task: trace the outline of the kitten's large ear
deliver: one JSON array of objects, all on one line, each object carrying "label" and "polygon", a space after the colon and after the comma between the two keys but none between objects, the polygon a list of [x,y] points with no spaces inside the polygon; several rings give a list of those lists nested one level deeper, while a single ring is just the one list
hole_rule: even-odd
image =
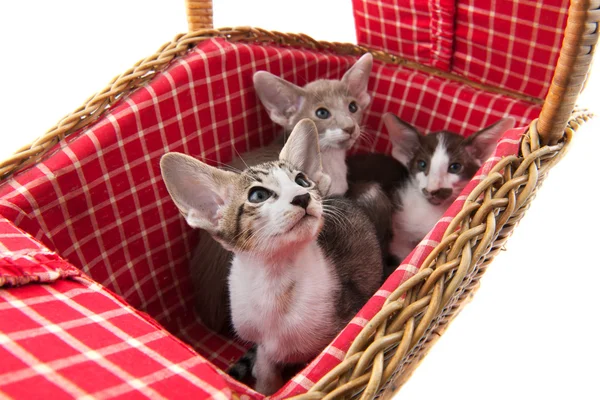
[{"label": "kitten's large ear", "polygon": [[373,56],[369,53],[365,53],[344,75],[341,81],[348,85],[351,95],[355,97],[362,108],[367,107],[371,98],[367,91],[368,84],[373,62]]},{"label": "kitten's large ear", "polygon": [[221,170],[203,163],[185,154],[171,152],[164,155],[160,161],[161,172],[168,191],[177,207],[184,216],[187,222],[191,227],[204,229],[211,233],[215,233],[218,227],[218,223],[221,216],[219,209],[230,200],[234,182],[237,177],[235,173]]},{"label": "kitten's large ear", "polygon": [[272,74],[266,71],[257,71],[253,77],[254,87],[262,104],[264,105],[272,121],[284,127],[290,124],[293,117],[301,108],[305,98],[303,89]]},{"label": "kitten's large ear", "polygon": [[392,144],[392,156],[405,165],[407,167],[409,163],[420,144],[419,139],[420,135],[421,135],[417,129],[411,125],[403,121],[395,115],[391,113],[386,113],[383,117],[384,123],[388,131],[389,137]]},{"label": "kitten's large ear", "polygon": [[467,138],[465,149],[478,161],[481,166],[493,153],[497,145],[497,142],[502,135],[508,130],[513,128],[515,124],[515,119],[511,117],[507,118],[504,118],[489,126],[475,133]]},{"label": "kitten's large ear", "polygon": [[287,141],[279,155],[279,160],[285,160],[301,171],[307,174],[310,179],[317,184],[318,188],[322,195],[327,195],[331,184],[331,179],[323,170],[319,145],[319,138],[316,126],[312,120],[308,119],[301,119],[295,126]]}]

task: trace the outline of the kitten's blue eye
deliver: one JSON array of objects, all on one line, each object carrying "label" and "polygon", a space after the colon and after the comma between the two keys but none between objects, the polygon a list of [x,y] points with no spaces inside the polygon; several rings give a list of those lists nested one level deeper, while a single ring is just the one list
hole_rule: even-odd
[{"label": "kitten's blue eye", "polygon": [[349,105],[348,108],[351,113],[356,113],[358,111],[358,107],[356,103],[357,102],[352,101]]},{"label": "kitten's blue eye", "polygon": [[427,162],[423,160],[418,160],[416,166],[417,164],[417,168],[421,171],[425,171],[427,167]]},{"label": "kitten's blue eye", "polygon": [[254,187],[250,189],[248,196],[248,200],[252,203],[260,203],[265,201],[272,196],[272,192],[264,188],[260,187]]},{"label": "kitten's blue eye", "polygon": [[463,167],[462,166],[460,163],[454,163],[449,166],[448,171],[451,173],[457,174],[461,172]]},{"label": "kitten's blue eye", "polygon": [[300,173],[300,174],[297,175],[295,179],[295,183],[296,183],[300,186],[307,188],[311,186],[310,182],[308,180],[304,175]]},{"label": "kitten's blue eye", "polygon": [[317,109],[315,113],[316,116],[320,119],[328,119],[331,115],[331,113],[326,108],[322,108]]}]

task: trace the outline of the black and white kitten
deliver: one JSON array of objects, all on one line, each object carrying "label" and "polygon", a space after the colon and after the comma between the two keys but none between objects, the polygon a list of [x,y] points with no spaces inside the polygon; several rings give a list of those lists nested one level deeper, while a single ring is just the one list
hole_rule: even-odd
[{"label": "black and white kitten", "polygon": [[408,255],[433,227],[486,160],[491,156],[501,135],[514,127],[515,122],[514,118],[504,118],[466,138],[450,131],[441,131],[423,135],[414,127],[388,112],[383,118],[393,147],[391,156],[380,154],[365,154],[350,156],[347,160],[349,172],[348,178],[350,186],[349,197],[360,200],[366,196],[375,197],[383,190],[392,205],[387,218],[378,215],[379,232],[387,232],[389,243],[387,264],[394,267]]}]

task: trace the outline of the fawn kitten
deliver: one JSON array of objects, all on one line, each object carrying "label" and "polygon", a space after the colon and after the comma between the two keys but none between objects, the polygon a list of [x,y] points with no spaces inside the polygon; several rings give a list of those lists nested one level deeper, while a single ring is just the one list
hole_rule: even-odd
[{"label": "fawn kitten", "polygon": [[[370,101],[367,87],[373,60],[371,54],[366,53],[345,74],[341,80],[318,80],[301,87],[286,81],[266,71],[259,71],[254,74],[254,87],[261,102],[265,107],[272,121],[282,126],[285,134],[267,146],[250,152],[232,161],[231,166],[240,170],[264,162],[276,160],[284,144],[286,135],[290,133],[298,121],[304,118],[310,118],[317,127],[321,152],[323,156],[323,169],[331,178],[331,186],[327,194],[344,194],[348,188],[347,181],[346,152],[356,141],[360,134],[360,122],[363,113]],[[212,330],[224,332],[230,328],[229,320],[227,287],[226,282],[232,255],[205,233],[201,231],[199,241],[191,260],[191,274],[195,290],[196,311],[205,325]]]},{"label": "fawn kitten", "polygon": [[[368,190],[386,192],[392,207],[388,215],[387,238],[390,247],[384,251],[392,256],[387,263],[392,269],[386,268],[386,273],[391,273],[395,268],[429,232],[486,160],[491,156],[502,134],[513,127],[515,122],[514,118],[504,118],[466,138],[448,131],[442,131],[423,135],[414,127],[388,112],[383,117],[393,148],[391,157],[383,154],[365,154],[352,156],[348,159],[350,187],[350,197],[359,198],[364,197]],[[377,228],[385,232],[386,226]],[[381,221],[387,220],[380,216]]]},{"label": "fawn kitten", "polygon": [[235,330],[241,339],[257,344],[253,370],[257,391],[271,395],[283,385],[282,370],[284,365],[308,362],[326,346],[373,294],[382,282],[381,253],[374,228],[368,217],[349,200],[339,197],[322,198],[332,183],[321,163],[316,126],[309,120],[301,120],[292,132],[277,161],[271,161],[248,168],[239,174],[214,168],[192,158],[178,153],[169,153],[161,158],[161,170],[169,192],[190,226],[207,230],[220,244],[234,253],[229,278],[232,319]]}]

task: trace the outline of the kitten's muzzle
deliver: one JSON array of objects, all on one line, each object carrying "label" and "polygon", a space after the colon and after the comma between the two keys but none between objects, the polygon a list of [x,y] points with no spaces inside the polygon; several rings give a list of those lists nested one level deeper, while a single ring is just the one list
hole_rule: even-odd
[{"label": "kitten's muzzle", "polygon": [[293,205],[298,206],[306,210],[310,202],[311,198],[310,194],[309,193],[305,193],[305,194],[295,196],[292,200],[291,203]]},{"label": "kitten's muzzle", "polygon": [[437,205],[442,203],[449,198],[452,194],[453,190],[449,188],[442,188],[429,192],[425,187],[422,191],[427,200],[432,204]]}]

